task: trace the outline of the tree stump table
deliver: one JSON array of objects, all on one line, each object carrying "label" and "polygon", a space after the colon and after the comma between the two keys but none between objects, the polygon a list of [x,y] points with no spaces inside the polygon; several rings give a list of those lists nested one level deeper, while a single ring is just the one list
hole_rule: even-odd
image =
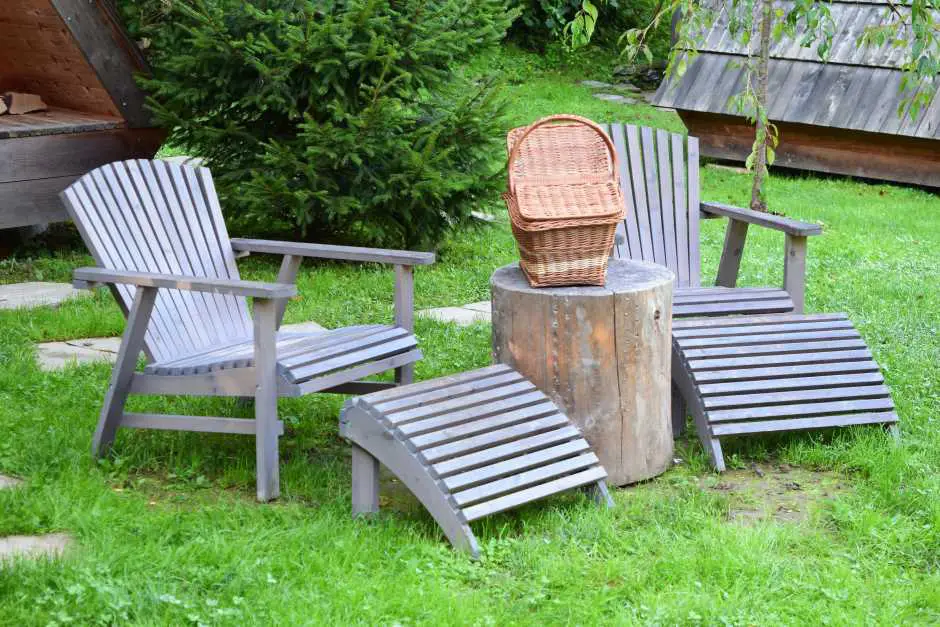
[{"label": "tree stump table", "polygon": [[546,394],[579,426],[606,469],[611,483],[621,485],[642,481],[666,471],[673,459],[673,440],[671,418],[671,309],[674,274],[666,268],[645,262],[610,260],[605,287],[532,288],[516,263],[496,270],[491,279],[493,324],[493,347],[495,360],[518,370]]}]

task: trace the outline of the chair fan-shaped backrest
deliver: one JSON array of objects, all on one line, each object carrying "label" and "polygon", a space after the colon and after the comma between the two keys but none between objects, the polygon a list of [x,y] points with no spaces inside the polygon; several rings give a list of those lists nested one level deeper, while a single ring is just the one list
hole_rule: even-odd
[{"label": "chair fan-shaped backrest", "polygon": [[[209,170],[160,161],[131,160],[102,166],[83,176],[62,193],[64,203],[98,266],[112,269],[213,278],[239,279],[238,270]],[[243,339],[251,335],[251,322],[244,297],[160,289],[144,343],[148,353],[154,361],[165,361]],[[134,296],[134,287],[118,286],[117,295],[125,311],[130,309]]]},{"label": "chair fan-shaped backrest", "polygon": [[696,287],[700,285],[699,208],[700,199],[698,139],[661,130],[616,123],[605,127],[613,140],[618,154],[622,190],[627,208],[625,221],[617,228],[623,242],[615,246],[614,257],[653,262],[670,268],[677,276],[677,287]]}]

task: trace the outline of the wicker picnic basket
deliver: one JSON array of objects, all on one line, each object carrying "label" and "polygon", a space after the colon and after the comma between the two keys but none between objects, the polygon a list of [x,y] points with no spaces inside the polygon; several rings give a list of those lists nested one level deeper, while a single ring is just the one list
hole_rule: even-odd
[{"label": "wicker picnic basket", "polygon": [[507,136],[509,192],[504,195],[521,258],[520,266],[532,287],[572,285],[604,285],[608,258],[612,249],[617,224],[624,218],[624,204],[620,189],[616,152],[612,141],[598,125],[582,117],[570,115],[554,115],[539,120],[529,126],[515,129]]}]

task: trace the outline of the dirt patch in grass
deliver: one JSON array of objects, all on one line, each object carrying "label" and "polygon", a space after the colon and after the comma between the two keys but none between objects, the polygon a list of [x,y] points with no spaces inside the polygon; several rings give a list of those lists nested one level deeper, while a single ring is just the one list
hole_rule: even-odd
[{"label": "dirt patch in grass", "polygon": [[799,523],[808,519],[814,511],[840,494],[851,490],[851,486],[844,476],[830,471],[817,471],[780,464],[753,464],[750,468],[742,470],[729,470],[716,477],[709,477],[701,479],[701,487],[706,490],[727,495],[729,499],[728,521],[736,524],[751,525],[764,521],[783,523]]}]

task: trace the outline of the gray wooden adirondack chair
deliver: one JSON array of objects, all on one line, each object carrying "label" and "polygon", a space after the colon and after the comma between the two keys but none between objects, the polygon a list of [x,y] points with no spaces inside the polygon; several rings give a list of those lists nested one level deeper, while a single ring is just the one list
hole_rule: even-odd
[{"label": "gray wooden adirondack chair", "polygon": [[[616,145],[627,216],[619,228],[613,256],[654,262],[671,268],[677,276],[673,305],[673,427],[677,435],[684,427],[687,410],[692,412],[698,433],[716,468],[725,469],[719,438],[729,435],[862,424],[894,425],[897,419],[889,391],[863,340],[844,314],[804,315],[807,237],[822,233],[820,226],[779,216],[700,200],[698,139],[660,130],[614,123],[606,127]],[[753,224],[785,233],[783,288],[737,288],[736,283],[748,228]],[[725,217],[729,218],[715,287],[701,287],[699,219]]]},{"label": "gray wooden adirondack chair", "polygon": [[[99,267],[76,269],[73,282],[80,287],[109,286],[128,319],[94,438],[93,453],[100,456],[108,450],[119,427],[244,434],[256,436],[257,498],[263,502],[279,496],[278,439],[284,430],[277,413],[277,398],[319,392],[366,393],[394,386],[360,379],[395,368],[397,383],[411,383],[414,363],[421,357],[413,331],[413,266],[434,263],[432,253],[229,238],[209,170],[157,161],[133,160],[106,165],[86,174],[62,193],[62,199]],[[297,293],[294,282],[303,257],[394,264],[396,280],[394,324],[357,326],[313,333],[278,332],[287,300]],[[127,413],[123,410],[129,394],[254,397],[255,419]],[[241,280],[235,257],[253,252],[280,254],[284,257],[276,283]],[[135,371],[141,349],[149,362],[142,373]],[[248,298],[254,299],[249,313]]]}]

